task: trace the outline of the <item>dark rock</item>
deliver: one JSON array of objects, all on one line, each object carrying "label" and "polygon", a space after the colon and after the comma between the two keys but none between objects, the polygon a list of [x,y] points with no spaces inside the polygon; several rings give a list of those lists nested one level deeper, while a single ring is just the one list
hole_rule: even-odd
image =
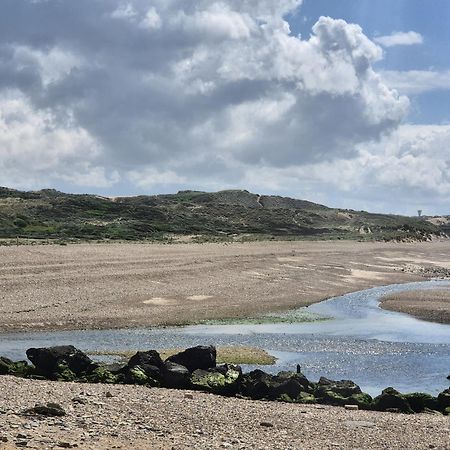
[{"label": "dark rock", "polygon": [[191,373],[198,369],[207,370],[216,366],[216,348],[213,346],[198,346],[196,347],[189,348],[184,351],[174,355],[170,356],[166,361],[175,363],[183,366],[187,368]]},{"label": "dark rock", "polygon": [[361,394],[362,392],[359,386],[354,383],[353,381],[347,380],[336,381],[321,377],[319,381],[316,386],[316,396],[320,397],[322,393],[330,391],[340,396],[345,398],[350,397],[355,394]]},{"label": "dark rock", "polygon": [[34,369],[33,367],[29,365],[26,361],[19,361],[15,362],[5,357],[0,357],[0,375],[13,375],[19,377],[27,377],[33,375]]},{"label": "dark rock", "polygon": [[450,388],[443,391],[439,394],[437,398],[438,402],[438,405],[441,410],[445,410],[446,408],[450,407]]},{"label": "dark rock", "polygon": [[120,382],[120,377],[116,374],[109,370],[107,366],[99,366],[90,372],[85,378],[86,381],[92,383],[99,383],[114,384]]},{"label": "dark rock", "polygon": [[12,368],[14,364],[13,361],[5,357],[1,356],[0,359],[0,375],[7,375],[12,373]]},{"label": "dark rock", "polygon": [[424,411],[427,409],[431,410],[435,410],[439,409],[438,399],[428,394],[424,393],[410,393],[404,395],[405,400],[408,402],[411,408],[415,413],[419,413]]},{"label": "dark rock", "polygon": [[141,367],[147,366],[147,365],[156,367],[160,370],[163,366],[163,362],[159,354],[156,350],[150,350],[144,352],[138,351],[135,355],[131,357],[127,365],[130,367],[133,367],[138,365]]},{"label": "dark rock", "polygon": [[262,427],[271,428],[275,426],[272,423],[268,422],[260,422],[260,426]]},{"label": "dark rock", "polygon": [[34,414],[48,416],[65,416],[66,413],[62,406],[56,403],[47,403],[46,405],[36,404],[35,407],[28,409],[23,412],[26,414]]},{"label": "dark rock", "polygon": [[382,394],[374,399],[373,404],[373,409],[380,411],[384,411],[410,413],[414,412],[410,406],[406,398],[400,393],[391,387],[389,387],[382,391]]},{"label": "dark rock", "polygon": [[242,371],[239,366],[227,365],[217,367],[207,370],[197,369],[192,374],[190,380],[192,388],[216,394],[229,396],[234,395],[238,392],[240,378],[242,375]]},{"label": "dark rock", "polygon": [[257,400],[265,398],[268,398],[271,390],[273,376],[259,369],[257,369],[242,376],[241,385],[240,389],[243,396],[251,398]]},{"label": "dark rock", "polygon": [[73,346],[57,346],[46,348],[31,348],[26,351],[27,357],[34,365],[38,374],[54,379],[59,378],[62,373],[63,378],[70,378],[72,373],[75,377],[92,370],[97,367],[88,356]]},{"label": "dark rock", "polygon": [[311,386],[307,378],[300,372],[295,373],[291,372],[281,372],[272,378],[271,383],[271,387],[269,395],[269,399],[284,399],[289,398],[294,401],[299,400],[300,394],[305,392],[310,394],[312,391]]},{"label": "dark rock", "polygon": [[163,366],[162,373],[161,371],[162,379],[162,385],[168,388],[183,389],[189,387],[190,383],[190,373],[188,369],[184,366],[170,361],[166,361]]}]

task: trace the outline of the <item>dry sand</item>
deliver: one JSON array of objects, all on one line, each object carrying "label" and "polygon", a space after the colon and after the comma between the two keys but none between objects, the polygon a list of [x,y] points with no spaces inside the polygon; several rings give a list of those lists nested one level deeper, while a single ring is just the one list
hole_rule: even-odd
[{"label": "dry sand", "polygon": [[[28,448],[57,448],[73,446],[84,449],[202,449],[296,449],[300,450],[343,449],[435,449],[444,450],[450,448],[450,417],[423,414],[407,415],[361,411],[348,411],[343,408],[314,405],[299,405],[270,402],[262,402],[220,397],[196,392],[146,388],[138,386],[115,386],[33,381],[3,377],[0,381],[0,448],[14,448],[17,443]],[[20,415],[23,410],[48,401],[60,403],[68,415],[60,418],[44,418]]]},{"label": "dry sand", "polygon": [[437,241],[430,243],[401,244],[396,243],[320,242],[264,242],[240,244],[187,244],[167,245],[145,244],[97,244],[0,247],[0,330],[101,328],[192,323],[205,319],[249,316],[253,314],[302,306],[348,292],[384,284],[406,282],[424,278],[408,269],[414,261],[414,267],[437,268],[450,260],[450,241]]}]

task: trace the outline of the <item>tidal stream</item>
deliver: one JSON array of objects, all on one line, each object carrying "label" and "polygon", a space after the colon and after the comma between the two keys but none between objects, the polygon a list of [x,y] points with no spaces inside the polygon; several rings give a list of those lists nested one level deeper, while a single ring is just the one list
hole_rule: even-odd
[{"label": "tidal stream", "polygon": [[[70,344],[85,351],[113,351],[173,348],[183,348],[200,344],[260,346],[279,359],[275,365],[262,367],[266,371],[295,370],[297,364],[301,365],[302,370],[309,379],[315,381],[321,376],[336,379],[351,379],[360,385],[362,389],[372,395],[378,395],[383,388],[391,386],[403,392],[421,391],[435,394],[450,386],[446,378],[450,373],[450,326],[422,321],[408,315],[384,310],[378,307],[380,298],[387,294],[419,289],[431,289],[449,285],[449,281],[428,281],[424,282],[378,287],[333,298],[302,309],[312,315],[326,317],[331,319],[310,322],[212,325],[200,325],[171,328],[128,329],[14,333],[0,334],[0,354],[14,359],[24,359],[26,348]],[[247,371],[256,366],[242,366]]]}]

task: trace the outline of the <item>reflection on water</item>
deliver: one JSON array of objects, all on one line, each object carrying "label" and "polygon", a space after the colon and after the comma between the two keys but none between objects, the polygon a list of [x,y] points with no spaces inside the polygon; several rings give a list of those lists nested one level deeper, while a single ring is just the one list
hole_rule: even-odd
[{"label": "reflection on water", "polygon": [[220,325],[202,325],[179,328],[151,329],[77,331],[60,332],[14,333],[1,335],[0,354],[16,359],[24,357],[25,350],[32,346],[45,346],[71,344],[83,350],[116,350],[184,347],[208,343],[219,345],[246,345],[263,347],[279,358],[276,365],[264,370],[275,372],[282,370],[295,370],[297,363],[301,364],[303,372],[313,381],[322,375],[337,379],[352,379],[370,394],[378,394],[383,387],[392,386],[404,392],[418,390],[435,394],[449,386],[446,376],[450,373],[450,326],[425,322],[403,314],[381,310],[378,306],[379,299],[386,294],[417,289],[431,289],[450,283],[441,281],[433,281],[375,288],[338,297],[311,306],[306,309],[312,313],[334,318],[330,320],[306,323],[295,323]]}]

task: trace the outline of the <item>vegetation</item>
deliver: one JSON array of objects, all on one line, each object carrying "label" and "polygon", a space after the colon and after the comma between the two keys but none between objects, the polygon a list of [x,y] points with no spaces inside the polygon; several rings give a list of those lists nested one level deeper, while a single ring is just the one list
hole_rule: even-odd
[{"label": "vegetation", "polygon": [[176,194],[166,195],[109,198],[92,195],[65,194],[54,190],[45,190],[34,192],[23,192],[0,187],[0,240],[17,243],[26,240],[49,240],[61,243],[83,240],[126,240],[130,241],[147,240],[169,242],[188,239],[195,242],[223,241],[242,241],[266,239],[348,239],[371,240],[426,240],[449,231],[446,226],[432,223],[424,218],[377,214],[360,211],[335,209],[306,201],[276,196],[260,196],[247,191],[233,190],[211,193],[192,191],[181,191]]}]

